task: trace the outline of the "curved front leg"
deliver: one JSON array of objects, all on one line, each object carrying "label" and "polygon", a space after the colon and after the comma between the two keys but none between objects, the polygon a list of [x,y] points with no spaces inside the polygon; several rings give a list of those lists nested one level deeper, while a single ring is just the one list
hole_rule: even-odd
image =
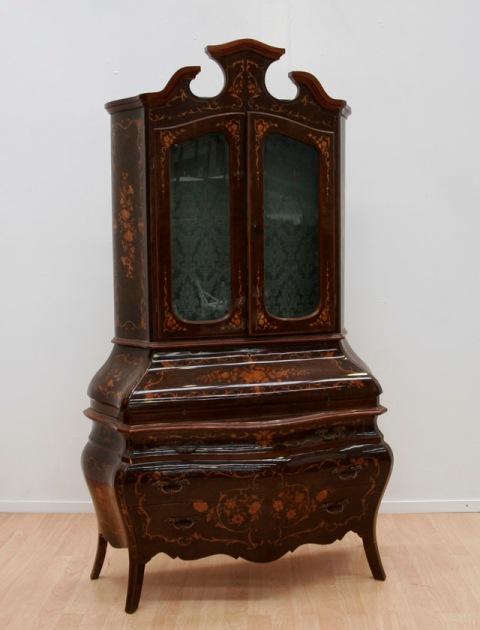
[{"label": "curved front leg", "polygon": [[368,563],[374,578],[383,581],[387,578],[382,564],[377,545],[375,532],[363,535],[362,538],[364,548]]},{"label": "curved front leg", "polygon": [[129,558],[129,569],[128,586],[125,610],[128,613],[134,613],[138,607],[142,589],[145,567],[145,563],[141,563],[134,559],[130,553]]},{"label": "curved front leg", "polygon": [[102,569],[106,553],[107,547],[107,541],[102,534],[99,534],[96,554],[93,567],[90,576],[91,580],[98,579],[98,578]]}]

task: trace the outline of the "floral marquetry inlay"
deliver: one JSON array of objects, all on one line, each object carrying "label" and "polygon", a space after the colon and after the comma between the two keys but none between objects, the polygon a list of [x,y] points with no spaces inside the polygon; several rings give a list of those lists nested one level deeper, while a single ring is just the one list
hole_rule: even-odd
[{"label": "floral marquetry inlay", "polygon": [[183,134],[186,129],[180,129],[176,130],[166,130],[160,132],[160,154],[159,158],[160,164],[159,164],[161,175],[162,187],[162,191],[165,192],[167,180],[167,169],[166,167],[168,154],[171,148],[175,143],[179,135]]},{"label": "floral marquetry inlay", "polygon": [[331,315],[330,306],[331,302],[330,279],[330,275],[329,266],[327,263],[326,270],[326,274],[325,301],[316,319],[309,323],[309,327],[315,327],[319,325],[323,327],[331,325]]},{"label": "floral marquetry inlay", "polygon": [[260,165],[262,149],[262,140],[266,133],[272,128],[278,128],[278,123],[260,118],[260,119],[255,120],[255,172],[257,181],[260,181],[261,175],[261,170]]},{"label": "floral marquetry inlay", "polygon": [[166,267],[165,266],[163,277],[163,309],[164,317],[163,330],[166,332],[184,332],[188,329],[182,324],[179,321],[174,315],[170,309],[170,304],[169,285],[168,281],[169,277],[167,273]]},{"label": "floral marquetry inlay", "polygon": [[319,135],[308,133],[309,137],[313,140],[318,148],[324,159],[325,164],[326,168],[326,192],[328,197],[330,191],[331,169],[331,138],[328,136]]},{"label": "floral marquetry inlay", "polygon": [[226,331],[231,330],[237,330],[241,329],[244,325],[244,319],[243,314],[242,307],[244,300],[244,289],[242,277],[242,269],[239,264],[238,270],[238,274],[237,278],[238,282],[238,293],[237,297],[236,306],[231,316],[227,320],[227,321],[221,324],[221,329]]},{"label": "floral marquetry inlay", "polygon": [[114,224],[114,229],[119,229],[121,234],[121,239],[122,251],[121,262],[125,269],[127,278],[133,278],[135,255],[136,251],[135,246],[138,230],[135,221],[133,202],[134,190],[130,180],[128,171],[121,174],[121,184],[119,193],[120,209],[118,223]]},{"label": "floral marquetry inlay", "polygon": [[233,109],[240,109],[244,107],[247,102],[250,108],[256,98],[260,97],[261,91],[256,77],[261,69],[258,63],[251,60],[242,59],[234,62],[226,66],[227,74],[231,77],[231,82],[227,89],[228,93],[232,96],[234,100]]},{"label": "floral marquetry inlay", "polygon": [[232,119],[219,123],[217,123],[216,127],[222,127],[227,129],[233,140],[235,149],[235,173],[238,173],[240,166],[241,144],[241,126],[240,122],[236,119]]},{"label": "floral marquetry inlay", "polygon": [[258,267],[256,277],[256,295],[255,299],[256,307],[256,319],[255,326],[258,330],[263,331],[273,331],[278,329],[278,325],[271,322],[265,309],[263,301],[261,298],[261,278],[260,267]]}]

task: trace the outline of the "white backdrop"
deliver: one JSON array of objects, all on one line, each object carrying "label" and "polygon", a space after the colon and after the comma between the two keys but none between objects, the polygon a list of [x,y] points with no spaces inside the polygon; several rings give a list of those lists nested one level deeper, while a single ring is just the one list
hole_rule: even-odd
[{"label": "white backdrop", "polygon": [[84,0],[75,3],[62,0],[0,0],[0,96],[1,224],[0,459],[0,511],[83,511],[91,508],[78,460],[91,426],[83,416],[88,382],[109,354],[113,332],[109,118],[102,105],[107,101],[161,89],[174,71],[185,65],[201,65],[204,69],[193,85],[198,94],[213,94],[222,88],[221,71],[203,52],[205,46],[248,36],[288,50],[269,72],[269,90],[276,96],[288,98],[296,92],[286,76],[289,70],[305,70],[317,75],[330,97],[346,99],[354,112],[347,122],[346,239],[346,323],[352,348],[370,365],[384,387],[383,403],[390,409],[379,423],[395,453],[395,464],[383,511],[480,510],[480,428],[476,386],[480,387],[479,297],[480,235],[480,123],[476,107],[480,99],[478,26],[480,6],[475,0],[222,0]]}]

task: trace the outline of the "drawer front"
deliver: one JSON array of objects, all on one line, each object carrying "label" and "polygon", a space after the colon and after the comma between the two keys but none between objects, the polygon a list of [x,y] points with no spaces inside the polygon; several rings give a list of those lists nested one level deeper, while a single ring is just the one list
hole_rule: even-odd
[{"label": "drawer front", "polygon": [[202,498],[185,503],[162,505],[148,505],[128,510],[138,539],[143,548],[151,546],[155,553],[161,550],[171,555],[189,559],[216,553],[224,553],[259,561],[273,559],[303,543],[311,542],[328,543],[342,536],[350,529],[354,530],[364,520],[373,517],[382,492],[382,487],[378,485],[350,486],[343,488],[321,488],[309,485],[304,478],[297,482],[284,479],[269,485],[267,492],[258,479],[252,479],[250,483],[221,493],[215,501],[208,502]]},{"label": "drawer front", "polygon": [[390,468],[390,458],[386,449],[379,446],[364,448],[360,447],[321,451],[305,454],[291,454],[272,459],[232,459],[228,461],[215,460],[198,461],[194,464],[183,461],[160,463],[146,467],[130,467],[125,478],[125,496],[128,507],[144,506],[159,504],[165,505],[183,503],[192,504],[196,501],[202,501],[210,505],[216,505],[225,494],[243,489],[251,495],[273,496],[279,492],[279,488],[290,485],[304,489],[297,498],[308,496],[312,493],[351,486],[372,485],[386,482]]},{"label": "drawer front", "polygon": [[210,455],[225,455],[247,453],[268,453],[272,451],[289,449],[306,450],[330,448],[332,444],[339,445],[350,443],[373,443],[381,441],[374,425],[374,415],[355,418],[338,418],[325,421],[317,420],[295,423],[295,419],[291,419],[285,426],[278,426],[275,420],[255,426],[254,422],[244,421],[238,429],[231,428],[227,431],[220,428],[206,430],[189,425],[188,429],[171,431],[167,434],[160,432],[153,432],[143,437],[139,436],[134,449],[134,458],[149,457],[174,457],[183,456],[202,457]]}]

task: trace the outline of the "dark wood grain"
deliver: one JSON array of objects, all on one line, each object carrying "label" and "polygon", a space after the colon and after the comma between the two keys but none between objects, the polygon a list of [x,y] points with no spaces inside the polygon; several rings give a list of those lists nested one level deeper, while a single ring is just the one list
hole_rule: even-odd
[{"label": "dark wood grain", "polygon": [[[207,52],[221,66],[226,82],[217,97],[196,97],[189,85],[201,69],[195,66],[180,69],[162,91],[106,104],[112,120],[112,138],[115,298],[115,335],[113,352],[89,384],[90,407],[85,412],[94,424],[82,457],[82,466],[96,511],[99,535],[92,580],[100,575],[108,545],[129,549],[129,570],[126,611],[132,614],[139,604],[146,562],[160,552],[188,560],[220,553],[257,562],[272,561],[306,543],[329,544],[354,530],[361,538],[374,579],[386,579],[376,542],[376,515],[391,472],[393,456],[377,426],[377,417],[387,410],[379,404],[380,384],[346,342],[342,319],[343,124],[350,111],[344,100],[330,98],[315,77],[301,71],[290,74],[299,91],[291,101],[272,98],[265,86],[265,71],[285,51],[249,39],[208,47]],[[174,307],[172,283],[170,152],[172,145],[210,133],[223,133],[227,142],[230,167],[231,296],[229,313],[220,319],[200,322],[181,320]],[[318,307],[302,318],[274,317],[265,306],[263,147],[268,134],[275,132],[305,143],[317,150],[320,166]]]}]

